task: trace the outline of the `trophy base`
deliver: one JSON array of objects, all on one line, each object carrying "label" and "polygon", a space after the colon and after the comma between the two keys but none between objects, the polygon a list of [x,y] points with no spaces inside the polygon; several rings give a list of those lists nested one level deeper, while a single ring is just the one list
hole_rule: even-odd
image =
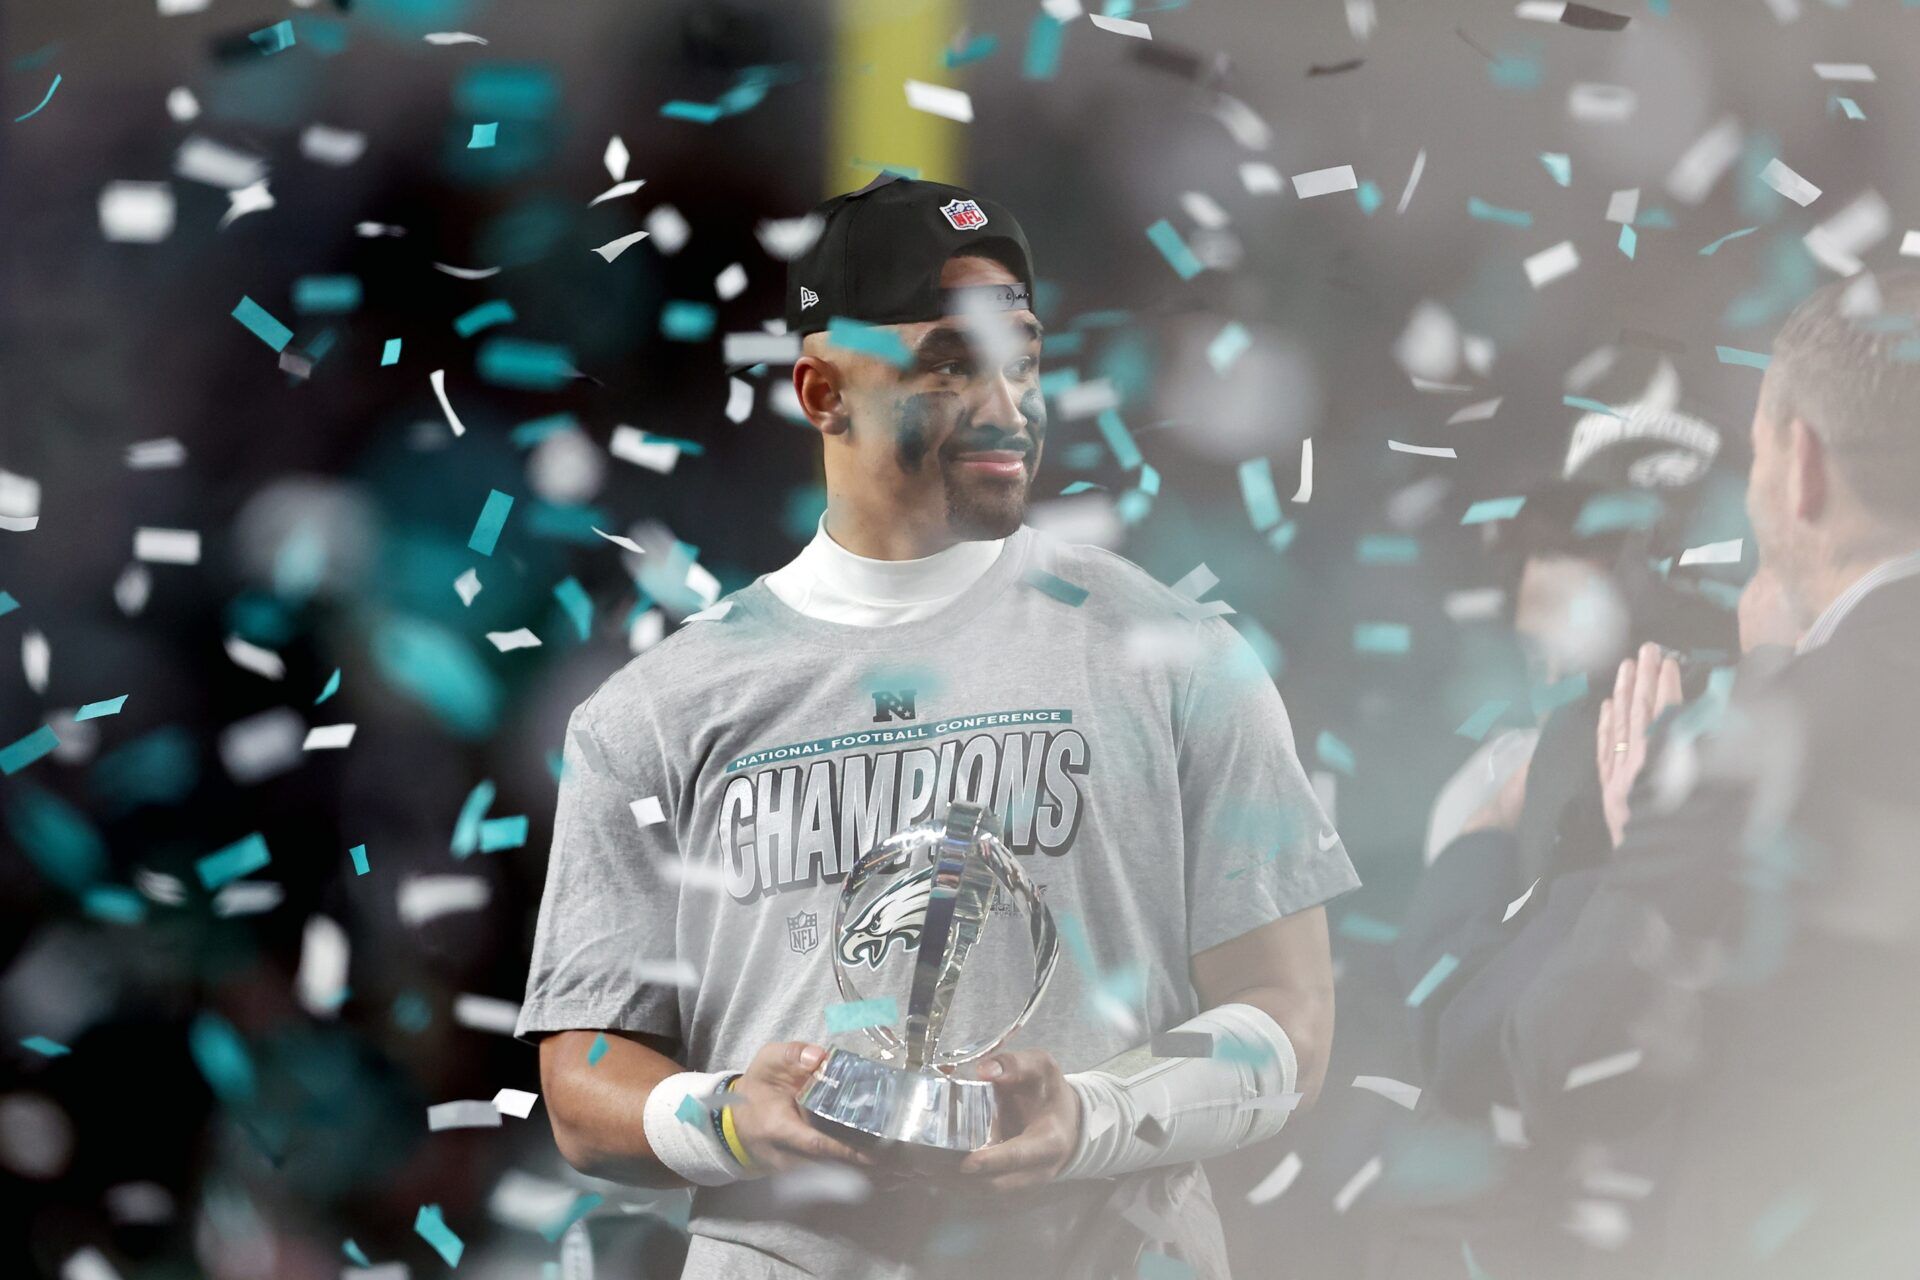
[{"label": "trophy base", "polygon": [[897,1066],[834,1048],[800,1092],[799,1103],[816,1126],[864,1149],[895,1149],[911,1163],[943,1164],[989,1144],[993,1139],[995,1098],[991,1082],[950,1077],[931,1070]]}]

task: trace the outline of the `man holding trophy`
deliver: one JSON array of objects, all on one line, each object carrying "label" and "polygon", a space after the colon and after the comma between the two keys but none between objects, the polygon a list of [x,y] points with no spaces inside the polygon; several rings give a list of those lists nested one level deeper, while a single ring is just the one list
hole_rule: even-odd
[{"label": "man holding trophy", "polygon": [[540,1046],[544,1092],[561,1153],[582,1172],[635,1184],[695,1187],[685,1276],[1136,1276],[1154,1252],[1203,1276],[1225,1276],[1225,1248],[1199,1160],[1274,1135],[1325,1074],[1334,1004],[1323,902],[1359,883],[1302,770],[1280,695],[1250,647],[1225,619],[1113,553],[1047,536],[1023,523],[1046,432],[1029,245],[1005,208],[956,188],[886,176],[822,205],[819,240],[789,266],[787,326],[805,338],[792,375],[801,410],[823,438],[828,505],[814,539],[792,563],[731,594],[612,675],[570,717],[554,841],[518,1037]]}]

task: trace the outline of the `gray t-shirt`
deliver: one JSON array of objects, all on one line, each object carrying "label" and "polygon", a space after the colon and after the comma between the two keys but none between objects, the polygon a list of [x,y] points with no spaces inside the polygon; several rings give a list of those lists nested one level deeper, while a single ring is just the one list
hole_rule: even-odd
[{"label": "gray t-shirt", "polygon": [[[1223,617],[1208,616],[1121,556],[1021,527],[985,575],[933,617],[866,628],[802,616],[756,579],[615,672],[569,719],[555,831],[517,1038],[563,1029],[617,1029],[672,1037],[688,1070],[741,1070],[766,1042],[801,1039],[875,1053],[862,1034],[827,1035],[824,1010],[837,1002],[829,924],[845,869],[878,839],[969,799],[1004,817],[1007,840],[1053,910],[1080,922],[1092,960],[1068,947],[1038,1008],[1008,1047],[1048,1049],[1068,1072],[1090,1068],[1146,1038],[1099,1013],[1095,995],[1126,1000],[1141,1029],[1164,1030],[1197,1013],[1189,956],[1358,886],[1358,878],[1304,775],[1279,693],[1251,647]],[[704,1259],[725,1242],[756,1268],[833,1275],[1037,1274],[1099,1236],[1108,1183],[1061,1183],[990,1210],[951,1207],[921,1189],[890,1192],[860,1203],[803,1203],[760,1180],[696,1191],[691,1226]]]}]

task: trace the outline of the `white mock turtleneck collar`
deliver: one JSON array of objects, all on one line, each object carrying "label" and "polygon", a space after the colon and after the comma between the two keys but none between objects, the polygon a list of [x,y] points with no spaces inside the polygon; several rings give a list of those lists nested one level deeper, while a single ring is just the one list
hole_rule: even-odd
[{"label": "white mock turtleneck collar", "polygon": [[791,563],[767,575],[767,585],[784,604],[807,616],[856,625],[879,626],[929,616],[966,590],[995,562],[1007,540],[964,541],[927,556],[908,560],[873,559],[851,552],[830,537],[823,512],[813,538]]}]

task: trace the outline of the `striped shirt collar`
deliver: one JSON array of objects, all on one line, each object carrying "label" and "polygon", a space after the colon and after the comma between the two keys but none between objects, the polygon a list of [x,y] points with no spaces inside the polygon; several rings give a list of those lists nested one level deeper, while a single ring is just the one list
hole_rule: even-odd
[{"label": "striped shirt collar", "polygon": [[1831,602],[1805,634],[1795,649],[1796,653],[1806,653],[1826,643],[1839,625],[1864,597],[1881,586],[1920,574],[1920,549],[1888,560],[1863,575]]}]

